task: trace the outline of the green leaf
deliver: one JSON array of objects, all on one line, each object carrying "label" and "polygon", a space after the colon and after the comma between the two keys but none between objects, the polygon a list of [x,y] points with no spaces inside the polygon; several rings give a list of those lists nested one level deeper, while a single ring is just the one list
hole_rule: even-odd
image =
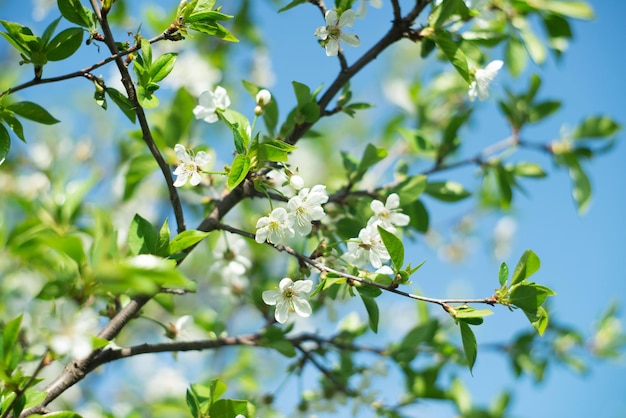
[{"label": "green leaf", "polygon": [[194,292],[197,287],[196,283],[186,278],[176,266],[176,261],[161,258],[150,254],[141,254],[121,261],[106,260],[100,263],[98,267],[93,273],[94,278],[99,285],[96,289],[102,294],[112,293],[117,294],[125,293],[132,295],[142,294],[151,295],[163,288],[176,288]]},{"label": "green leaf", "polygon": [[396,270],[401,270],[404,262],[404,246],[401,240],[394,234],[390,232],[383,228],[379,224],[378,230],[382,240],[389,254],[394,265]]},{"label": "green leaf", "polygon": [[0,123],[0,165],[2,165],[6,159],[10,150],[11,141],[10,136],[8,131],[3,124]]},{"label": "green leaf", "polygon": [[158,57],[151,66],[149,72],[153,82],[157,83],[162,80],[172,71],[174,67],[177,54],[175,53],[167,53]]},{"label": "green leaf", "polygon": [[46,418],[50,417],[51,418],[82,418],[82,416],[77,413],[70,411],[57,411],[53,412],[44,414]]},{"label": "green leaf", "polygon": [[135,107],[129,99],[123,94],[119,91],[113,88],[106,88],[106,92],[113,101],[127,117],[132,123],[135,123],[136,119]]},{"label": "green leaf", "polygon": [[375,299],[371,297],[365,296],[363,294],[359,293],[367,311],[369,319],[369,326],[371,330],[375,333],[377,333],[378,326],[379,320],[379,308],[377,303]]},{"label": "green leaf", "polygon": [[472,194],[465,190],[461,184],[451,181],[439,181],[437,182],[429,182],[426,186],[425,193],[436,199],[446,202],[455,202],[466,198]]},{"label": "green leaf", "polygon": [[612,135],[621,129],[621,126],[612,119],[606,116],[590,116],[577,126],[577,127],[572,135],[572,139],[595,138],[604,138]]},{"label": "green leaf", "polygon": [[3,358],[1,359],[6,366],[10,365],[14,361],[12,358],[14,354],[13,347],[15,347],[17,343],[21,326],[22,319],[22,315],[18,315],[18,316],[5,323],[2,333],[2,341]]},{"label": "green leaf", "polygon": [[433,10],[428,19],[429,26],[436,29],[442,26],[453,16],[459,16],[460,20],[464,20],[470,16],[470,12],[467,6],[463,0],[446,0],[439,3]]},{"label": "green leaf", "polygon": [[62,31],[52,39],[46,48],[46,58],[50,61],[59,61],[67,58],[75,53],[81,45],[84,32],[81,28],[69,28]]},{"label": "green leaf", "polygon": [[234,159],[228,176],[227,186],[231,191],[244,180],[248,174],[250,167],[251,162],[249,156],[244,154],[237,154]]},{"label": "green leaf", "polygon": [[505,61],[510,73],[515,77],[519,76],[523,72],[527,65],[527,53],[525,47],[519,39],[515,37],[511,37],[505,48]]},{"label": "green leaf", "polygon": [[456,309],[455,319],[462,319],[467,321],[473,319],[480,319],[479,323],[482,323],[482,318],[493,314],[493,311],[489,309],[476,309],[469,306],[463,306]]},{"label": "green leaf", "polygon": [[88,28],[92,28],[95,27],[92,12],[83,6],[80,0],[57,0],[58,7],[63,17],[72,23]]},{"label": "green leaf", "polygon": [[502,262],[500,266],[499,273],[499,282],[501,286],[505,286],[506,283],[508,278],[509,272],[508,265],[504,262]]},{"label": "green leaf", "polygon": [[61,19],[61,16],[53,21],[47,26],[42,35],[40,43],[40,46],[45,46],[49,42]]},{"label": "green leaf", "polygon": [[152,155],[142,154],[132,158],[129,163],[128,170],[125,177],[125,185],[123,199],[127,200],[131,198],[141,181],[145,179],[148,175],[158,168],[158,166]]},{"label": "green leaf", "polygon": [[587,2],[571,1],[543,1],[538,5],[541,9],[572,18],[588,20],[594,18],[594,13],[592,8]]},{"label": "green leaf", "polygon": [[[388,154],[386,148],[379,148],[370,143],[368,143],[365,149],[362,157],[355,172],[351,177],[351,182],[357,182],[361,180],[369,168],[376,164],[385,158]],[[344,167],[346,162],[344,157]]]},{"label": "green leaf", "polygon": [[466,82],[470,83],[469,73],[467,59],[459,44],[452,40],[450,34],[446,31],[437,31],[434,40],[452,65],[454,66],[457,71]]},{"label": "green leaf", "polygon": [[244,400],[223,399],[219,399],[211,405],[209,412],[209,417],[235,417],[238,415],[243,415],[248,413],[248,402]]},{"label": "green leaf", "polygon": [[561,102],[559,101],[548,100],[534,105],[529,109],[528,120],[531,123],[535,123],[546,118],[548,116],[559,110],[561,106]]},{"label": "green leaf", "polygon": [[261,161],[284,162],[288,162],[289,153],[298,148],[282,141],[274,140],[270,140],[259,144],[259,158]]},{"label": "green leaf", "polygon": [[218,379],[213,379],[210,384],[210,393],[211,403],[215,403],[226,391],[227,387],[223,382]]},{"label": "green leaf", "polygon": [[471,373],[477,357],[477,344],[475,336],[473,332],[468,324],[462,320],[460,320],[459,323],[464,351],[470,372]]},{"label": "green leaf", "polygon": [[312,99],[311,94],[311,89],[306,85],[292,80],[292,84],[299,108],[301,108],[310,103]]},{"label": "green leaf", "polygon": [[43,124],[50,125],[55,124],[59,122],[59,120],[55,119],[49,112],[39,105],[35,103],[26,101],[19,102],[13,103],[7,107],[7,109],[24,118]]},{"label": "green leaf", "polygon": [[537,64],[541,64],[545,61],[546,57],[546,50],[544,44],[530,29],[524,28],[520,30],[520,35],[529,54],[532,60]]},{"label": "green leaf", "polygon": [[512,172],[515,176],[535,178],[541,178],[546,177],[546,173],[543,170],[538,164],[530,162],[521,162],[515,164],[512,168]]},{"label": "green leaf", "polygon": [[195,245],[209,235],[209,232],[205,232],[197,230],[186,230],[177,235],[174,239],[170,242],[169,247],[170,254],[175,254],[186,249]]},{"label": "green leaf", "polygon": [[308,0],[294,0],[290,2],[290,3],[278,10],[278,13],[280,13],[288,10],[298,5],[303,4],[308,2]]},{"label": "green leaf", "polygon": [[200,406],[197,398],[193,390],[187,389],[186,392],[186,402],[190,412],[193,418],[201,417],[200,412]]},{"label": "green leaf", "polygon": [[514,272],[512,276],[511,283],[512,286],[521,282],[527,279],[540,269],[540,261],[537,255],[531,250],[526,250],[521,257],[517,264]]},{"label": "green leaf", "polygon": [[189,29],[195,30],[199,32],[204,33],[210,36],[216,37],[229,42],[239,42],[237,38],[233,34],[220,24],[216,22],[197,22],[189,24]]},{"label": "green leaf", "polygon": [[429,228],[429,213],[424,205],[421,200],[417,200],[407,205],[402,204],[403,212],[410,217],[410,221],[409,225],[419,232],[426,233]]},{"label": "green leaf", "polygon": [[[20,121],[15,117],[14,117],[12,112],[8,111],[0,112],[0,120],[4,120],[9,127],[16,135],[20,139],[24,142],[26,142],[23,131],[23,127]],[[8,136],[8,131],[7,134]]]},{"label": "green leaf", "polygon": [[244,115],[236,111],[230,109],[226,109],[220,112],[221,117],[232,130],[237,132],[234,136],[236,150],[240,154],[245,153],[245,148],[247,148],[250,138],[248,132],[250,128],[250,122]]},{"label": "green leaf", "polygon": [[427,183],[427,177],[424,175],[415,175],[407,178],[397,185],[393,187],[391,191],[398,194],[402,206],[408,205],[411,202],[416,201],[421,194],[425,191]]},{"label": "green leaf", "polygon": [[160,230],[155,255],[162,257],[166,257],[170,255],[170,233],[168,221],[166,218]]},{"label": "green leaf", "polygon": [[144,254],[155,254],[158,240],[157,236],[157,232],[152,224],[138,214],[136,214],[133,219],[129,228],[128,237],[128,243],[130,251],[133,255]]},{"label": "green leaf", "polygon": [[513,305],[523,310],[525,314],[533,326],[542,335],[548,324],[548,316],[546,310],[542,307],[548,296],[553,296],[555,293],[547,287],[530,282],[525,282],[512,287],[509,296],[509,302]]}]

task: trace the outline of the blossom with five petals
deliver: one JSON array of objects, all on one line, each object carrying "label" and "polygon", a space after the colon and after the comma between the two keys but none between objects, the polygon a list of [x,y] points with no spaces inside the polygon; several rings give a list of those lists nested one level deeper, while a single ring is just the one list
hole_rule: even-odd
[{"label": "blossom with five petals", "polygon": [[255,237],[255,241],[258,243],[264,243],[266,240],[271,243],[276,244],[282,244],[286,239],[294,236],[295,232],[293,228],[293,220],[284,208],[279,207],[274,209],[273,209],[269,216],[262,217],[257,222],[256,227],[257,229]]},{"label": "blossom with five petals", "polygon": [[199,98],[199,104],[193,109],[193,113],[196,119],[202,119],[208,123],[215,123],[218,119],[217,110],[223,110],[229,107],[231,102],[227,92],[223,87],[217,86],[213,92],[209,91],[206,91],[201,94]]},{"label": "blossom with five petals", "polygon": [[358,267],[363,267],[369,262],[373,267],[377,269],[381,268],[384,263],[390,260],[390,256],[384,244],[380,235],[376,224],[372,224],[364,228],[360,231],[357,239],[348,241],[347,246],[347,253],[343,256],[347,261]]},{"label": "blossom with five petals", "polygon": [[373,200],[370,206],[375,215],[368,220],[368,225],[377,224],[386,229],[391,230],[396,226],[400,227],[408,225],[410,218],[407,214],[399,213],[398,207],[399,209],[400,203],[399,197],[396,193],[389,195],[384,206],[381,200]]},{"label": "blossom with five petals", "polygon": [[324,44],[327,56],[337,56],[339,49],[339,39],[349,45],[355,47],[360,46],[360,40],[357,35],[346,33],[342,30],[346,27],[350,27],[354,24],[356,17],[356,13],[351,9],[344,11],[339,18],[336,8],[327,11],[325,16],[326,26],[321,26],[315,31],[314,35],[322,40]]},{"label": "blossom with five petals", "polygon": [[301,189],[297,195],[292,197],[288,202],[289,215],[293,218],[293,225],[295,230],[299,235],[304,236],[308,235],[312,229],[311,221],[319,221],[326,215],[321,205],[328,201],[328,196],[325,190],[326,186],[322,185],[315,185],[312,189],[306,188]]},{"label": "blossom with five petals", "polygon": [[275,319],[280,323],[285,323],[288,317],[289,312],[293,312],[302,317],[309,317],[313,311],[307,299],[314,283],[310,280],[299,280],[295,282],[288,278],[283,278],[279,284],[279,290],[267,290],[262,293],[262,297],[264,302],[269,305],[276,305],[275,314]]},{"label": "blossom with five petals", "polygon": [[489,86],[503,65],[503,61],[499,60],[494,60],[487,65],[484,69],[476,69],[474,76],[474,80],[470,85],[468,93],[470,101],[474,101],[477,97],[481,100],[485,100],[489,94]]},{"label": "blossom with five petals", "polygon": [[174,172],[177,177],[174,186],[176,187],[180,187],[186,184],[188,179],[191,185],[195,186],[199,184],[202,180],[199,173],[203,170],[200,168],[206,165],[210,162],[210,157],[206,152],[202,151],[198,152],[195,156],[189,153],[184,146],[180,144],[176,144],[174,149],[179,162],[179,163]]}]

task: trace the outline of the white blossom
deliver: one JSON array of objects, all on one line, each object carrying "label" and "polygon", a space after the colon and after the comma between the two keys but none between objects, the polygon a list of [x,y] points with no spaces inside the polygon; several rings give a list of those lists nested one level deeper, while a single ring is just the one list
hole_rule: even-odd
[{"label": "white blossom", "polygon": [[326,194],[324,185],[315,185],[312,189],[306,188],[301,189],[299,193],[288,201],[289,214],[293,219],[293,225],[295,230],[299,235],[304,236],[308,235],[311,231],[312,227],[311,222],[320,220],[326,215],[321,205],[328,201],[328,195]]},{"label": "white blossom", "polygon": [[373,267],[377,269],[381,268],[384,263],[390,260],[390,256],[382,240],[378,231],[377,225],[370,225],[359,232],[358,238],[348,241],[347,246],[348,251],[344,256],[345,259],[357,267],[363,267],[369,262]]},{"label": "white blossom", "polygon": [[213,92],[209,91],[206,91],[201,94],[199,98],[199,104],[192,110],[196,119],[202,119],[208,123],[215,123],[218,119],[217,110],[223,110],[229,107],[231,102],[227,92],[223,87],[217,86]]},{"label": "white blossom", "polygon": [[301,190],[304,186],[304,181],[302,177],[298,175],[292,175],[289,179],[289,184],[293,189],[297,191]]},{"label": "white blossom", "polygon": [[266,89],[262,89],[256,94],[255,98],[256,104],[262,107],[268,106],[272,99],[271,93],[267,90]]},{"label": "white blossom", "polygon": [[280,207],[273,209],[269,216],[263,217],[258,220],[256,226],[257,229],[255,237],[255,242],[262,243],[266,241],[275,244],[283,243],[287,239],[292,237],[296,234],[293,228],[293,220],[284,208]]},{"label": "white blossom", "polygon": [[367,223],[372,225],[376,224],[379,225],[385,229],[392,230],[396,226],[400,227],[408,225],[411,218],[407,215],[399,212],[400,201],[398,196],[395,192],[394,194],[389,195],[385,204],[378,200],[373,200],[370,206],[374,214]]},{"label": "white blossom", "polygon": [[342,30],[346,27],[350,27],[354,24],[356,17],[356,13],[351,9],[344,11],[339,18],[336,9],[332,9],[327,11],[325,16],[326,26],[321,26],[316,30],[314,35],[325,42],[326,56],[334,56],[338,54],[339,48],[339,41],[341,40],[345,43],[350,46],[356,47],[360,45],[360,40],[357,35],[346,33]]},{"label": "white blossom", "polygon": [[175,148],[176,155],[179,161],[178,165],[174,172],[177,177],[174,186],[176,187],[180,187],[186,184],[188,179],[191,185],[195,186],[199,184],[202,179],[199,173],[202,171],[201,168],[210,162],[210,157],[206,152],[202,151],[198,152],[195,156],[189,153],[184,146],[180,144],[176,144],[174,150]]},{"label": "white blossom", "polygon": [[247,255],[248,246],[245,240],[239,236],[231,234],[227,235],[224,235],[224,239],[220,239],[213,250],[213,255],[215,258],[211,270],[215,271],[228,270],[228,272],[238,275],[243,275],[251,266],[251,262]]},{"label": "white blossom", "polygon": [[476,69],[474,76],[474,80],[470,85],[468,94],[471,101],[474,101],[477,97],[481,100],[485,100],[489,94],[488,90],[491,83],[503,65],[503,61],[499,60],[494,60],[487,65],[484,69]]},{"label": "white blossom", "polygon": [[275,314],[275,319],[280,323],[285,323],[288,317],[289,312],[293,312],[302,317],[309,317],[313,311],[307,299],[312,289],[313,283],[311,280],[301,280],[294,282],[289,278],[283,278],[279,284],[279,290],[267,290],[262,293],[262,297],[264,302],[269,305],[276,305]]},{"label": "white blossom", "polygon": [[93,348],[92,343],[92,337],[90,333],[96,331],[98,318],[95,312],[88,310],[77,312],[73,315],[72,322],[64,324],[62,329],[56,331],[50,340],[50,346],[55,353],[61,355],[68,354],[76,359],[84,359],[90,354]]}]

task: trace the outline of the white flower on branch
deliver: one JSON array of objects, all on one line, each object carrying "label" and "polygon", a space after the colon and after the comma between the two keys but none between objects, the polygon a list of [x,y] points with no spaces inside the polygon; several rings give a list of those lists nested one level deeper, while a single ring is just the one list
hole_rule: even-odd
[{"label": "white flower on branch", "polygon": [[295,234],[293,227],[293,218],[287,213],[286,209],[280,207],[272,210],[269,216],[263,217],[258,220],[256,226],[257,229],[255,237],[255,241],[259,243],[264,243],[266,240],[271,243],[276,244],[282,244],[287,238],[292,238]]},{"label": "white flower on branch", "polygon": [[90,333],[97,329],[98,317],[94,311],[86,310],[74,313],[71,323],[64,323],[62,329],[56,331],[50,340],[50,346],[55,353],[59,355],[64,355],[68,354],[74,358],[79,359],[84,359],[90,354],[93,348],[92,340],[93,338]]},{"label": "white flower on branch", "polygon": [[177,177],[174,186],[176,187],[180,187],[186,184],[188,179],[192,186],[198,185],[202,179],[199,173],[202,171],[201,167],[206,166],[210,161],[210,157],[206,152],[201,151],[194,155],[188,152],[184,146],[180,144],[176,144],[174,149],[179,162],[177,167],[174,172]]},{"label": "white flower on branch", "polygon": [[487,65],[484,69],[476,69],[474,76],[474,80],[470,85],[468,94],[471,101],[474,101],[477,97],[481,100],[485,100],[489,94],[489,87],[503,65],[503,61],[499,60],[494,60]]},{"label": "white flower on branch", "polygon": [[390,256],[379,234],[377,226],[374,224],[360,230],[358,238],[348,241],[347,246],[348,252],[343,256],[347,261],[358,267],[363,267],[369,262],[373,267],[377,269],[381,268],[384,263],[390,260]]},{"label": "white flower on branch", "polygon": [[301,280],[294,282],[289,278],[283,278],[279,284],[279,290],[267,290],[262,293],[262,297],[264,302],[269,305],[276,305],[275,314],[275,319],[280,323],[285,323],[288,317],[289,312],[293,312],[302,317],[309,317],[313,311],[307,299],[312,289],[313,283],[311,280]]},{"label": "white flower on branch", "polygon": [[327,11],[325,16],[326,26],[321,26],[316,30],[314,35],[322,40],[326,51],[326,56],[337,56],[339,49],[339,41],[341,40],[349,46],[357,47],[361,44],[358,36],[354,34],[349,34],[344,32],[344,27],[350,27],[354,24],[356,17],[356,13],[351,9],[344,11],[339,18],[336,8]]},{"label": "white flower on branch", "polygon": [[409,224],[411,218],[407,215],[399,212],[400,201],[399,196],[395,193],[389,195],[384,205],[382,201],[376,200],[372,201],[370,207],[375,214],[368,220],[368,225],[379,225],[385,229],[389,230],[393,230],[395,226],[401,227]]},{"label": "white flower on branch", "polygon": [[227,92],[223,87],[217,86],[213,92],[209,91],[206,91],[201,94],[199,98],[199,104],[193,109],[193,113],[196,119],[202,119],[208,123],[215,123],[218,119],[217,110],[223,110],[229,107],[231,102]]},{"label": "white flower on branch", "polygon": [[312,229],[311,221],[320,221],[325,215],[322,205],[328,201],[328,196],[325,190],[326,186],[322,185],[315,185],[312,189],[306,188],[301,189],[298,194],[290,199],[288,203],[289,214],[293,219],[293,226],[295,230],[299,235],[304,236],[308,235]]}]

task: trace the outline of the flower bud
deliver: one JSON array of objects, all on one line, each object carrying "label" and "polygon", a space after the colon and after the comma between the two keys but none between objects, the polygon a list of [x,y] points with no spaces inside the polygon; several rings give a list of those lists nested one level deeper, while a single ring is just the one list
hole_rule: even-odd
[{"label": "flower bud", "polygon": [[297,191],[301,190],[304,186],[304,181],[302,177],[298,175],[292,175],[289,180],[290,185],[293,189]]},{"label": "flower bud", "polygon": [[265,107],[271,102],[271,94],[268,90],[264,89],[262,89],[257,93],[256,98],[256,103],[258,106]]}]

